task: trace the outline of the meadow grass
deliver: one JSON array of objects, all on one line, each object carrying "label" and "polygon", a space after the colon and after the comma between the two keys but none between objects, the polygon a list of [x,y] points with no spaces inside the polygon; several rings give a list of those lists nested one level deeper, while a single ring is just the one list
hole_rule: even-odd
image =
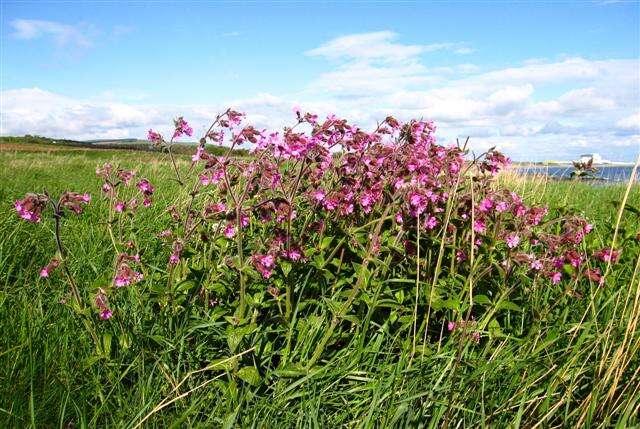
[{"label": "meadow grass", "polygon": [[[332,358],[308,369],[294,368],[268,375],[269,383],[253,387],[223,369],[235,356],[214,355],[208,345],[227,339],[223,321],[191,318],[167,331],[140,315],[140,326],[134,333],[145,347],[131,348],[111,359],[96,355],[79,320],[58,302],[62,296],[62,281],[38,279],[38,270],[47,263],[52,251],[52,229],[19,222],[11,203],[27,192],[99,189],[100,182],[95,176],[95,166],[111,160],[162,182],[155,207],[143,214],[140,233],[156,234],[162,227],[162,208],[180,198],[167,160],[161,154],[112,151],[53,151],[43,154],[11,150],[0,152],[0,303],[0,426],[5,427],[303,427],[441,427],[445,424],[456,427],[631,427],[639,424],[640,404],[640,255],[625,259],[637,262],[614,266],[605,286],[583,290],[583,296],[544,294],[525,311],[513,310],[508,321],[513,334],[501,335],[497,327],[488,341],[462,344],[436,332],[434,341],[413,347],[409,336],[388,331],[386,326],[371,326],[367,335],[357,329]],[[611,243],[626,185],[594,186],[583,183],[528,179],[505,175],[500,180],[532,202],[542,203],[558,211],[580,212],[596,225],[595,234],[605,247]],[[96,198],[84,216],[68,219],[64,239],[73,262],[70,267],[79,284],[90,285],[111,269],[112,257],[105,228],[97,219],[106,206]],[[620,236],[629,239],[640,232],[640,219],[632,209],[640,206],[640,189],[633,185],[618,229]],[[318,341],[319,320],[302,321],[292,355],[309,353]],[[150,246],[144,250],[150,254],[159,250]],[[136,300],[134,288],[129,290],[131,300]],[[106,337],[103,347],[114,347]]]}]

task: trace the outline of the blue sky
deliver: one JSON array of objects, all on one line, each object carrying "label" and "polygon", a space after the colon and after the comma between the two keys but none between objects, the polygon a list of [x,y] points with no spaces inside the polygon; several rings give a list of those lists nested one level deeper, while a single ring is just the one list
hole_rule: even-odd
[{"label": "blue sky", "polygon": [[596,151],[613,160],[633,160],[640,150],[640,86],[639,81],[640,5],[637,1],[561,2],[194,2],[78,2],[3,2],[1,7],[2,135],[33,133],[70,138],[142,137],[146,128],[165,128],[176,114],[184,114],[197,130],[205,127],[209,116],[229,105],[243,109],[259,127],[277,128],[290,119],[293,104],[324,114],[334,112],[366,127],[392,113],[403,119],[422,116],[437,121],[441,142],[450,142],[458,136],[470,135],[474,150],[496,145],[520,160],[571,159],[582,153]]}]

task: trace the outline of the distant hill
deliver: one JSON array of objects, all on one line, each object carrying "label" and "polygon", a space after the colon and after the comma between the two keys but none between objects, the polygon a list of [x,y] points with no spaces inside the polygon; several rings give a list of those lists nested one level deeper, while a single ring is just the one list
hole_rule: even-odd
[{"label": "distant hill", "polygon": [[[34,135],[27,135],[23,136],[12,136],[0,137],[0,144],[25,145],[61,146],[81,148],[101,150],[109,149],[114,150],[153,151],[157,152],[161,150],[152,145],[149,141],[129,138],[127,139],[100,139],[81,141],[66,139],[57,139]],[[174,143],[173,148],[173,153],[184,154],[191,154],[195,152],[196,148],[196,143]],[[207,151],[215,155],[221,155],[226,153],[228,149],[225,147],[207,145]],[[232,152],[234,156],[246,156],[249,152],[244,149],[236,149]]]},{"label": "distant hill", "polygon": [[126,138],[122,139],[103,139],[87,140],[83,142],[90,143],[131,143],[142,142],[145,140],[141,140],[133,138]]}]

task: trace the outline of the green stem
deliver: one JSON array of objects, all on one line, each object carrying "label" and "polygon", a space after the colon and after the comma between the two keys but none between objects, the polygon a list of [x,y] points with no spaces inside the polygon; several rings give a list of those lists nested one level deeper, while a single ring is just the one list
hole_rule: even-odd
[{"label": "green stem", "polygon": [[176,174],[177,180],[180,185],[181,186],[185,185],[184,184],[181,179],[175,160],[172,150],[172,144],[167,145],[168,149],[168,150],[175,174]]}]

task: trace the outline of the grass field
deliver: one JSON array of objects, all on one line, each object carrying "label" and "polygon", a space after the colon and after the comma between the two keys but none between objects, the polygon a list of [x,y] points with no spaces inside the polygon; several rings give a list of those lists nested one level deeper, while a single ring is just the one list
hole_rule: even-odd
[{"label": "grass field", "polygon": [[[21,223],[11,204],[28,192],[91,191],[95,198],[82,216],[66,219],[64,239],[70,254],[70,268],[78,283],[88,288],[110,271],[113,256],[105,226],[99,221],[108,208],[98,197],[101,182],[95,175],[96,166],[108,161],[132,168],[160,184],[155,205],[142,214],[137,235],[155,235],[164,228],[166,203],[181,204],[186,197],[179,195],[168,160],[160,153],[107,150],[93,151],[74,148],[34,151],[6,144],[0,152],[0,350],[0,427],[137,427],[141,422],[144,427],[440,427],[446,423],[453,427],[631,427],[640,425],[640,258],[636,235],[640,233],[640,218],[633,208],[640,207],[640,188],[633,185],[617,233],[618,243],[626,242],[624,263],[614,265],[605,287],[584,288],[580,297],[561,292],[538,295],[546,298],[512,310],[505,316],[504,335],[496,329],[478,345],[461,343],[441,333],[414,356],[406,331],[393,332],[386,326],[370,326],[370,333],[356,329],[333,356],[309,368],[293,366],[260,374],[258,381],[229,368],[228,362],[241,357],[229,355],[220,344],[227,344],[231,337],[224,319],[207,319],[195,313],[175,324],[162,315],[130,313],[130,339],[120,336],[116,345],[105,335],[102,346],[118,352],[97,354],[79,320],[60,301],[65,290],[60,276],[41,280],[37,274],[53,254],[53,226]],[[583,213],[595,226],[594,235],[605,247],[611,243],[626,185],[596,186],[575,182],[553,182],[504,176],[503,181],[531,202],[546,204],[554,211]],[[304,356],[313,345],[313,319],[298,321],[293,356]],[[143,250],[150,261],[148,278],[152,278],[154,269],[161,271],[164,255],[151,244]],[[235,350],[238,356],[251,350],[250,343]],[[126,291],[131,302],[137,300],[134,287]],[[186,170],[187,157],[178,162]]]}]

